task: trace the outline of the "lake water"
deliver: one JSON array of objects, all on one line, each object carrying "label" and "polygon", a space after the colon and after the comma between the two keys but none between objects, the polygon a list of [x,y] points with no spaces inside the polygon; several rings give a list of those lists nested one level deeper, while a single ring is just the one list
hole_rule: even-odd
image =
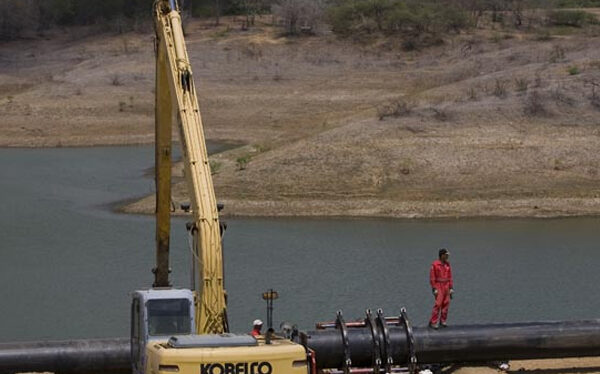
[{"label": "lake water", "polygon": [[[303,329],[312,329],[316,321],[333,320],[336,310],[343,309],[346,321],[362,317],[366,308],[383,308],[386,315],[396,315],[404,305],[415,325],[425,324],[433,301],[428,284],[428,267],[442,245],[450,248],[455,281],[456,296],[450,308],[449,323],[471,323],[600,318],[598,257],[600,218],[483,220],[285,219],[236,219],[227,219],[228,227],[225,238],[226,284],[229,295],[229,316],[233,331],[248,331],[253,318],[266,318],[265,305],[259,295],[270,287],[280,292],[280,298],[275,303],[274,319],[277,326],[283,319],[296,323]],[[153,148],[147,146],[43,149],[0,149],[0,341],[128,336],[130,291],[151,286],[154,257],[154,221],[152,216],[114,214],[110,207],[117,201],[154,193],[154,182],[147,172],[153,164]],[[184,218],[173,221],[172,254],[173,284],[187,288],[189,256]]]}]

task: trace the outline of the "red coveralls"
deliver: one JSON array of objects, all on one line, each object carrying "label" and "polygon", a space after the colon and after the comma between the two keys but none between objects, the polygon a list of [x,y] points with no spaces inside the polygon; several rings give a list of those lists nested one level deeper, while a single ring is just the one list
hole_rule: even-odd
[{"label": "red coveralls", "polygon": [[448,262],[443,263],[439,260],[437,260],[432,263],[430,271],[430,282],[432,289],[436,289],[438,291],[430,320],[430,324],[436,325],[439,319],[441,310],[441,322],[446,323],[450,301],[450,293],[449,291],[453,286],[451,267]]}]

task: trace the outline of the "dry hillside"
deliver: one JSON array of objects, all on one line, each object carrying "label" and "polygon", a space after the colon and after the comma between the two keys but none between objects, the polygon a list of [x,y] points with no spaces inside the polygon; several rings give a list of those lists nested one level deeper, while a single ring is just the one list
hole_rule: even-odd
[{"label": "dry hillside", "polygon": [[[225,203],[229,215],[325,215],[410,217],[481,216],[549,216],[599,214],[600,210],[600,120],[600,40],[593,29],[551,29],[552,34],[485,28],[446,37],[443,45],[406,53],[395,39],[379,39],[365,45],[339,39],[332,35],[285,39],[266,23],[245,32],[231,18],[220,29],[196,20],[187,25],[187,38],[207,134],[210,139],[242,145],[212,157],[218,198]],[[7,43],[0,50],[0,146],[66,146],[150,143],[153,139],[153,43],[151,33],[84,37],[85,29],[71,29],[39,39]],[[153,196],[124,208],[131,212],[152,212]],[[187,201],[182,183],[175,186],[174,201]]]}]

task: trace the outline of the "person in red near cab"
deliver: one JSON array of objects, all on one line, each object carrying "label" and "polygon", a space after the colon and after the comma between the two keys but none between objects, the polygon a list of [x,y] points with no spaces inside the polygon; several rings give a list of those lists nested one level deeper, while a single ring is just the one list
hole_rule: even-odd
[{"label": "person in red near cab", "polygon": [[448,261],[449,255],[449,251],[443,248],[438,251],[439,259],[433,262],[430,269],[430,283],[435,300],[431,317],[429,323],[429,327],[437,330],[439,326],[443,327],[447,327],[446,323],[448,315],[448,311],[451,299],[453,295],[453,287],[452,272],[450,264]]},{"label": "person in red near cab", "polygon": [[260,319],[257,319],[253,321],[253,328],[250,334],[254,337],[259,337],[257,336],[261,335],[261,330],[263,323]]}]

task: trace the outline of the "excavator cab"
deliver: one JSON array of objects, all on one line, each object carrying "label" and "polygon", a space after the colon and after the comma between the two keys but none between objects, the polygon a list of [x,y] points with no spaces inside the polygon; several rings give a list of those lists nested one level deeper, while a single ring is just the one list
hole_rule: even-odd
[{"label": "excavator cab", "polygon": [[131,359],[134,374],[144,374],[146,358],[146,348],[149,343],[157,341],[166,341],[173,336],[191,335],[195,329],[194,297],[192,291],[185,289],[170,289],[155,289],[134,291],[131,306]]}]

